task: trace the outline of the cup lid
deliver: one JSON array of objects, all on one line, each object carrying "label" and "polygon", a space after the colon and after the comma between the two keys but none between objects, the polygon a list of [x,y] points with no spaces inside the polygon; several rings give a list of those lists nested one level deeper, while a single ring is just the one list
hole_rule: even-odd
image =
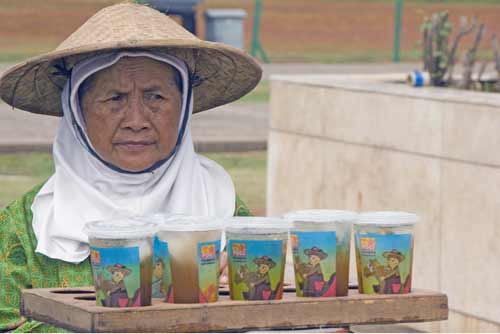
[{"label": "cup lid", "polygon": [[179,215],[174,216],[166,220],[162,224],[158,224],[158,231],[167,231],[171,232],[180,231],[207,231],[222,230],[223,226],[222,222],[218,218],[210,216],[199,216]]},{"label": "cup lid", "polygon": [[303,210],[293,211],[285,214],[284,218],[289,221],[294,222],[301,222],[322,223],[345,222],[349,223],[355,221],[357,217],[357,213],[349,211],[340,210],[318,209],[312,209],[310,210]]},{"label": "cup lid", "polygon": [[157,224],[147,222],[132,218],[119,218],[115,219],[91,222],[86,224],[83,231],[90,237],[106,239],[138,239],[153,236],[157,229]]},{"label": "cup lid", "polygon": [[188,216],[184,214],[170,213],[151,213],[153,214],[149,214],[138,216],[132,218],[147,222],[154,223],[160,226],[161,225],[171,223],[171,222],[186,216]]},{"label": "cup lid", "polygon": [[258,234],[262,234],[279,233],[288,232],[291,227],[291,223],[285,220],[280,218],[268,217],[257,217],[233,217],[225,219],[225,227],[226,231],[239,233]]},{"label": "cup lid", "polygon": [[380,211],[378,212],[367,212],[359,214],[356,222],[354,223],[357,225],[366,225],[387,226],[391,226],[412,225],[417,223],[421,219],[415,214],[406,212],[390,211]]}]

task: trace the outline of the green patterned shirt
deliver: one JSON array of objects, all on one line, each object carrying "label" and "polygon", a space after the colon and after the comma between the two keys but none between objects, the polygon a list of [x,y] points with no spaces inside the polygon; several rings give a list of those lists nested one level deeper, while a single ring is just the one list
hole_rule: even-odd
[{"label": "green patterned shirt", "polygon": [[[64,330],[36,321],[30,321],[21,317],[19,308],[20,304],[20,289],[36,288],[74,287],[93,286],[93,280],[89,258],[78,265],[49,258],[41,254],[35,253],[37,241],[32,228],[32,215],[31,206],[36,195],[43,185],[39,185],[32,190],[0,212],[0,332],[6,331],[23,332],[64,332]],[[250,216],[250,211],[237,195],[235,216]]]}]

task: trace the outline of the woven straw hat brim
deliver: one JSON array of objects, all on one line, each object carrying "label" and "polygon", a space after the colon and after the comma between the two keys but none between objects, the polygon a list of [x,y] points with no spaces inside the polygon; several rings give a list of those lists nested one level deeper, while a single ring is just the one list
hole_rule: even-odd
[{"label": "woven straw hat brim", "polygon": [[[222,44],[200,40],[180,27],[171,27],[176,32],[172,38],[147,38],[136,32],[126,39],[106,41],[95,43],[80,43],[71,41],[72,36],[78,34],[79,29],[54,51],[28,60],[9,69],[0,79],[0,97],[7,103],[16,108],[35,113],[58,116],[62,116],[61,93],[67,79],[64,73],[58,73],[61,68],[70,69],[79,62],[103,53],[118,51],[151,51],[169,54],[181,59],[187,64],[192,80],[194,104],[193,109],[194,113],[213,108],[236,100],[251,91],[260,81],[262,70],[256,61],[241,50]],[[161,24],[176,25],[170,18],[150,8],[132,4],[121,4],[106,8],[100,12],[113,12],[114,8],[137,11],[145,12]],[[95,16],[101,15],[99,11]],[[79,32],[85,36],[85,32]],[[86,24],[94,18],[93,16]]]}]

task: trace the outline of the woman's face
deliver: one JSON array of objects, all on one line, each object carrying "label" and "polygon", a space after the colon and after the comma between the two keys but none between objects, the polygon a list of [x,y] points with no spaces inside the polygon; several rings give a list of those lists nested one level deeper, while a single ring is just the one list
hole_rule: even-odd
[{"label": "woman's face", "polygon": [[145,57],[124,57],[112,66],[98,72],[89,78],[88,89],[83,93],[81,104],[86,125],[88,136],[97,153],[106,161],[127,171],[140,171],[148,168],[158,161],[166,158],[173,148],[176,142],[182,102],[181,93],[176,82],[176,72],[170,65]]}]

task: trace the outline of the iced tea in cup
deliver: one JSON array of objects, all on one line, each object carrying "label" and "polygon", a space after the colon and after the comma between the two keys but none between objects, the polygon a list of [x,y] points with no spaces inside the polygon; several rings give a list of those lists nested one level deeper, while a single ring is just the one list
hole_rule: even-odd
[{"label": "iced tea in cup", "polygon": [[357,215],[353,212],[336,210],[301,210],[287,213],[284,218],[294,223],[290,234],[294,264],[296,288],[296,294],[300,297],[323,297],[348,296],[349,265],[350,245],[352,224],[355,220]]},{"label": "iced tea in cup", "polygon": [[84,230],[89,238],[91,262],[96,293],[96,302],[97,306],[114,307],[122,307],[145,306],[151,305],[152,258],[153,254],[153,238],[157,228],[155,224],[129,218],[87,223]]},{"label": "iced tea in cup", "polygon": [[228,270],[231,300],[273,300],[282,298],[283,290],[284,271],[286,260],[286,248],[290,224],[284,220],[276,218],[258,217],[233,217],[226,220],[226,234],[228,258]]},{"label": "iced tea in cup", "polygon": [[[152,298],[160,298],[168,302],[173,302],[173,294],[171,270],[168,246],[167,242],[159,240],[157,235],[155,235],[153,246],[153,263],[152,286]],[[163,225],[175,222],[179,218],[184,217],[186,215],[178,214],[155,213],[153,214],[135,217],[146,222],[151,222],[157,224],[159,230]]]},{"label": "iced tea in cup", "polygon": [[414,225],[420,220],[416,214],[403,212],[369,212],[358,215],[358,220],[354,224],[354,229],[358,283],[359,292],[367,294],[401,294],[411,292],[414,238]]},{"label": "iced tea in cup", "polygon": [[222,223],[214,217],[194,216],[184,216],[172,220],[160,226],[157,235],[160,242],[168,243],[172,279],[173,303],[206,303],[218,301],[220,254],[220,243],[222,231]]}]

